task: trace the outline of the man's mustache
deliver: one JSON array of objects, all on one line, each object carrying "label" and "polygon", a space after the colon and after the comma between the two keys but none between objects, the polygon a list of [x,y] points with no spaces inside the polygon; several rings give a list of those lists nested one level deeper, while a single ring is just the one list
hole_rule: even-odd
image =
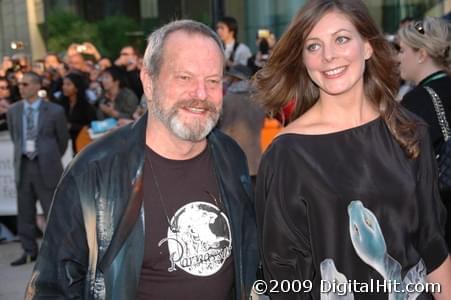
[{"label": "man's mustache", "polygon": [[189,100],[184,100],[178,101],[174,107],[176,109],[188,107],[196,108],[205,110],[209,112],[215,113],[219,112],[218,111],[213,103],[212,104],[209,100],[191,99],[187,99]]}]

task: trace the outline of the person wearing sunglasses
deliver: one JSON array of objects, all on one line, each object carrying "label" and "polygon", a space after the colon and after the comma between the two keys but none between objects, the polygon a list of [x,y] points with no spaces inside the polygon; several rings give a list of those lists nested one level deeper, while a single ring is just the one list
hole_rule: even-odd
[{"label": "person wearing sunglasses", "polygon": [[46,216],[48,216],[52,199],[53,193],[63,171],[61,159],[66,150],[69,137],[64,109],[59,105],[44,100],[37,94],[41,88],[41,78],[36,72],[25,72],[19,83],[20,93],[23,99],[10,107],[7,114],[8,127],[14,147],[14,166],[18,206],[18,232],[24,251],[20,257],[11,263],[12,266],[19,266],[34,261],[38,253],[38,245],[36,241],[36,227],[35,223],[36,211],[36,201],[39,200]]},{"label": "person wearing sunglasses", "polygon": [[[399,30],[400,48],[399,56],[400,66],[400,75],[405,80],[411,81],[415,83],[415,88],[405,95],[402,100],[401,104],[409,110],[421,117],[429,126],[429,132],[436,155],[444,141],[443,134],[432,98],[426,88],[431,88],[438,96],[443,107],[443,112],[448,123],[451,123],[451,79],[450,75],[451,53],[450,47],[451,43],[451,38],[450,25],[445,20],[427,16],[424,20],[411,22]],[[449,247],[451,247],[451,191],[443,189],[441,189],[441,198],[447,208],[448,214],[446,229],[446,239]]]}]

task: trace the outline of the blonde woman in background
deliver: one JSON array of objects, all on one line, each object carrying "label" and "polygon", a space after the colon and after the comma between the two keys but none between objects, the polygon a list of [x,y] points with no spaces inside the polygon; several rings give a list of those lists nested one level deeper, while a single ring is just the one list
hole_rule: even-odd
[{"label": "blonde woman in background", "polygon": [[[444,20],[427,16],[424,20],[410,23],[399,30],[400,46],[399,56],[401,77],[405,80],[414,82],[416,87],[404,96],[401,104],[409,110],[421,117],[429,126],[429,132],[432,144],[437,155],[440,147],[444,139],[431,96],[427,91],[425,87],[432,88],[437,94],[442,102],[446,118],[450,124],[451,120],[451,80],[449,67],[451,62],[451,53],[450,49],[451,41],[450,25]],[[449,249],[451,246],[451,191],[442,189],[440,193],[448,212],[448,218],[446,228],[446,238]]]}]

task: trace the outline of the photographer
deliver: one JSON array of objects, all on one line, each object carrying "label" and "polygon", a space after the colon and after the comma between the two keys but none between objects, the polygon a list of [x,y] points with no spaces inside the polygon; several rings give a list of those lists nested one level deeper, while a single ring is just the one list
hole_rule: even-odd
[{"label": "photographer", "polygon": [[253,74],[264,66],[268,60],[272,50],[276,42],[275,36],[270,30],[266,29],[259,29],[257,34],[256,45],[258,49],[258,52],[250,58],[247,63],[248,67],[252,70]]},{"label": "photographer", "polygon": [[72,43],[68,48],[66,55],[66,61],[69,67],[69,71],[73,71],[78,72],[85,73],[88,78],[90,73],[93,66],[101,57],[101,55],[93,44],[89,42],[85,42],[81,44]]},{"label": "photographer", "polygon": [[134,47],[130,45],[126,45],[121,49],[119,57],[115,60],[115,65],[125,69],[126,73],[125,72],[127,83],[130,89],[135,93],[138,98],[141,98],[143,94],[143,89],[140,78],[140,70],[139,65],[140,55],[138,50]]},{"label": "photographer", "polygon": [[65,75],[67,71],[64,64],[56,53],[48,53],[44,59],[44,68],[43,81],[43,85],[48,92],[49,100],[54,101],[58,97],[59,97],[61,92],[63,80],[62,79]]}]

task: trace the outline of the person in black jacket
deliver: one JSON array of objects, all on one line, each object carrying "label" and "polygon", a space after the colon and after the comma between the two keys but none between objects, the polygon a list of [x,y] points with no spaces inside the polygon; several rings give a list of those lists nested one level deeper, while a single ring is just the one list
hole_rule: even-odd
[{"label": "person in black jacket", "polygon": [[231,138],[213,129],[219,117],[222,104],[222,81],[224,61],[220,40],[206,25],[190,20],[170,22],[150,35],[141,77],[148,102],[149,112],[135,122],[120,128],[96,141],[80,153],[65,172],[55,194],[51,214],[39,256],[27,290],[27,299],[200,299],[247,300],[256,275],[258,256],[251,182],[243,152]]},{"label": "person in black jacket", "polygon": [[7,116],[8,128],[14,147],[14,169],[17,192],[18,210],[18,232],[24,251],[21,257],[11,263],[12,266],[19,266],[35,260],[38,252],[38,244],[36,240],[36,201],[40,200],[46,219],[50,210],[53,194],[63,172],[63,167],[61,159],[65,152],[67,147],[69,136],[67,129],[67,123],[63,108],[40,97],[39,92],[42,87],[42,79],[38,74],[31,72],[25,72],[19,83],[20,93],[23,99],[15,103],[8,109]]},{"label": "person in black jacket", "polygon": [[[424,20],[410,23],[399,30],[400,44],[400,51],[399,56],[401,77],[405,80],[414,81],[417,86],[403,97],[401,104],[409,110],[421,117],[429,126],[429,131],[432,143],[436,154],[438,154],[439,148],[444,141],[444,139],[431,96],[425,89],[426,86],[433,89],[439,97],[442,103],[447,121],[451,125],[451,80],[449,67],[451,63],[451,35],[449,31],[449,24],[439,18],[427,17]],[[446,241],[451,249],[451,191],[441,190],[441,197],[448,211],[448,216],[446,228]]]},{"label": "person in black jacket", "polygon": [[143,89],[142,84],[140,80],[140,72],[139,63],[140,57],[138,49],[130,45],[127,45],[121,49],[119,56],[114,63],[115,65],[120,67],[124,69],[128,87],[134,92],[137,98],[141,98],[143,94]]}]

